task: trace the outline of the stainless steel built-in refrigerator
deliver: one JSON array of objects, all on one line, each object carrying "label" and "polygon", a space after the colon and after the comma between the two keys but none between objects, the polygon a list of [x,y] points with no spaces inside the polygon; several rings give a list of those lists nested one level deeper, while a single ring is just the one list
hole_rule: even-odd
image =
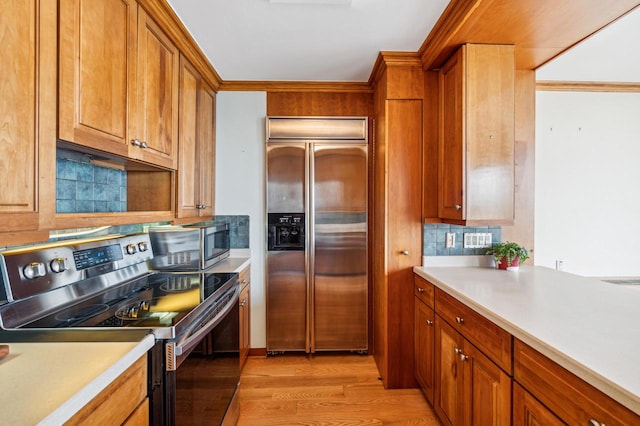
[{"label": "stainless steel built-in refrigerator", "polygon": [[339,350],[368,351],[367,206],[367,141],[368,127],[367,118],[285,117],[267,117],[267,271],[267,351],[272,354],[287,351],[302,351],[309,352]]}]

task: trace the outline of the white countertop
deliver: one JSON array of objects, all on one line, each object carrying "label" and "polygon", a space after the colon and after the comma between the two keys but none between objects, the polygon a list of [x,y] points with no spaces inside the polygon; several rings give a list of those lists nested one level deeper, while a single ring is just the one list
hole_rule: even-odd
[{"label": "white countertop", "polygon": [[92,399],[153,346],[154,338],[150,333],[140,341],[128,342],[58,342],[36,343],[8,343],[11,353],[0,361],[0,383],[2,387],[0,394],[0,425],[59,425],[65,422]]},{"label": "white countertop", "polygon": [[638,414],[640,414],[640,291],[630,288],[543,267],[521,266],[518,271],[502,271],[486,267],[421,267],[414,267],[414,271],[444,291],[478,312],[521,340]]},{"label": "white countertop", "polygon": [[246,268],[246,267],[250,265],[250,249],[232,249],[229,257],[217,263],[211,267],[210,272],[223,272],[227,273],[234,272],[239,272]]}]

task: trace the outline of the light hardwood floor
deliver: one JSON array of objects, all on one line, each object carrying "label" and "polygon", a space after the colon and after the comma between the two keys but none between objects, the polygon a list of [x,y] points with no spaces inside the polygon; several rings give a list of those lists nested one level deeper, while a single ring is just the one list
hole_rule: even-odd
[{"label": "light hardwood floor", "polygon": [[242,372],[239,392],[240,410],[238,426],[307,425],[329,426],[338,425],[441,425],[419,389],[385,390],[379,378],[373,357],[354,354],[319,354],[311,356],[302,354],[288,354],[263,358],[249,358]]}]

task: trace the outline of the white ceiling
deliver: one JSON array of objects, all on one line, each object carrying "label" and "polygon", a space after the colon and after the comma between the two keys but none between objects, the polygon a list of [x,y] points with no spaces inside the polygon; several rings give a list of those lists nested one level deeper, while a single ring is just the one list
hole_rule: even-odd
[{"label": "white ceiling", "polygon": [[379,51],[404,51],[417,52],[450,0],[187,0],[167,0],[190,32],[223,80],[292,81],[328,81],[367,82]]},{"label": "white ceiling", "polygon": [[572,81],[629,82],[640,82],[640,18],[640,8],[637,8],[629,13],[541,67],[537,69],[535,77],[539,80]]}]

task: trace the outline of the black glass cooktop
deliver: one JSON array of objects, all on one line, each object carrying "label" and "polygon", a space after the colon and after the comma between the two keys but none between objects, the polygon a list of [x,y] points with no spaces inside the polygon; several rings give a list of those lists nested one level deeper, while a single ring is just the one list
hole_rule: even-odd
[{"label": "black glass cooktop", "polygon": [[155,273],[109,289],[86,300],[63,309],[23,326],[23,328],[59,328],[82,327],[130,327],[153,328],[174,326],[197,308],[215,301],[237,280],[237,273]]}]

